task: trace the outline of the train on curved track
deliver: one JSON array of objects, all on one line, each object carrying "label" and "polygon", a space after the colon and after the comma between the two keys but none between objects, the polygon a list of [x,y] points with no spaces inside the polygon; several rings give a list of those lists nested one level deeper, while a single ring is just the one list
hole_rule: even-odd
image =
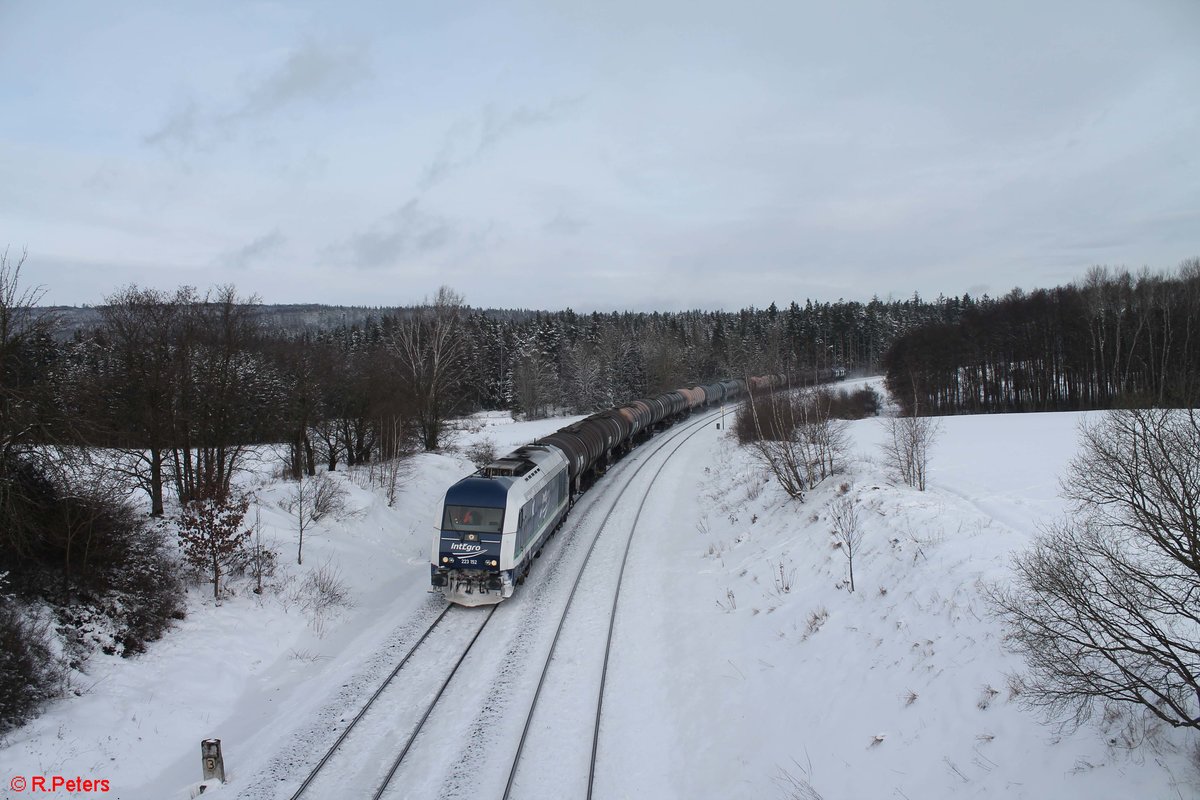
[{"label": "train on curved track", "polygon": [[785,383],[783,377],[771,375],[689,386],[599,412],[511,452],[451,486],[444,498],[432,548],[431,583],[453,603],[470,606],[493,604],[511,596],[516,585],[523,583],[547,539],[561,526],[576,497],[633,447],[698,409],[737,400],[747,392],[772,391]]}]

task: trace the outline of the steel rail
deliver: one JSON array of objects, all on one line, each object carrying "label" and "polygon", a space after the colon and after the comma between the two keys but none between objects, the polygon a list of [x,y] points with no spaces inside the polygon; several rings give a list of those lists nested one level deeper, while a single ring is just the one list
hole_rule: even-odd
[{"label": "steel rail", "polygon": [[[674,453],[689,439],[705,428],[709,423],[723,412],[713,411],[675,431],[675,435],[663,442],[630,476],[614,499],[612,505],[601,521],[583,562],[575,577],[575,581],[562,612],[539,679],[513,760],[502,800],[510,800],[524,749],[543,688],[560,638],[565,626],[565,621],[592,555],[606,525],[619,506],[621,499],[632,486],[638,474],[650,464],[650,460],[677,439],[682,439],[660,464],[651,481],[651,486]],[[611,644],[617,599],[634,529],[649,492],[648,486],[630,530],[612,611],[603,668],[606,673]],[[588,798],[590,798],[593,783],[597,750],[597,742],[605,676],[602,672],[590,766]]]},{"label": "steel rail", "polygon": [[491,606],[483,622],[461,655],[426,709],[423,715],[409,736],[404,746],[391,765],[386,777],[373,795],[372,800],[380,800],[418,736],[452,680],[467,657],[499,606],[499,604]]},{"label": "steel rail", "polygon": [[452,607],[448,604],[434,620],[401,660],[393,669],[351,721],[289,799],[296,800],[301,797],[342,744],[350,733],[413,655],[439,625]]}]

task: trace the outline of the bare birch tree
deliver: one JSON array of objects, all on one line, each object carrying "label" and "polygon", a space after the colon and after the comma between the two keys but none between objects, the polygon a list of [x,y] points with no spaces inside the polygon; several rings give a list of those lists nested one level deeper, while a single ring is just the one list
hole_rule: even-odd
[{"label": "bare birch tree", "polygon": [[863,532],[861,527],[856,504],[850,496],[843,496],[834,501],[831,510],[831,518],[833,525],[833,533],[840,545],[843,553],[847,557],[849,570],[850,591],[855,592],[854,571],[853,567],[855,553],[859,550],[863,537]]},{"label": "bare birch tree", "polygon": [[413,411],[423,447],[427,451],[436,450],[441,444],[446,420],[460,408],[460,394],[458,390],[465,377],[463,373],[466,351],[466,340],[463,324],[463,297],[447,286],[441,286],[433,302],[414,310],[410,317],[400,320],[394,331],[390,345],[411,394]]},{"label": "bare birch tree", "polygon": [[924,492],[926,487],[930,450],[934,444],[940,431],[940,424],[933,418],[913,415],[901,417],[890,417],[883,420],[886,438],[882,446],[887,466],[891,468],[905,484]]}]

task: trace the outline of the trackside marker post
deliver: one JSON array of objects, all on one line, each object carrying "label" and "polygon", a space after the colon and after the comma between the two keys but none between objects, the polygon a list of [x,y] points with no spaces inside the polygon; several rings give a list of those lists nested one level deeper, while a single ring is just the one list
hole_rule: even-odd
[{"label": "trackside marker post", "polygon": [[201,742],[202,757],[203,781],[214,780],[225,781],[225,771],[221,749],[221,739],[206,739]]}]

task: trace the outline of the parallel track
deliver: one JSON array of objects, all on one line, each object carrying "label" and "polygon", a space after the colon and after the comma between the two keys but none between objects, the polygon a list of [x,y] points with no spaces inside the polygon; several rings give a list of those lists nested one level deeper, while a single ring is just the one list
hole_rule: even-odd
[{"label": "parallel track", "polygon": [[[604,694],[620,595],[626,565],[638,522],[653,485],[674,454],[690,439],[723,413],[712,412],[694,420],[684,423],[684,427],[670,441],[679,440],[661,461],[647,485],[639,503],[626,540],[609,615],[604,655],[596,701],[588,774],[587,798],[593,797]],[[583,576],[605,528],[639,473],[651,463],[648,457],[632,474],[616,496],[600,524],[586,556],[577,573],[569,596],[560,616],[555,635],[545,659],[540,676],[513,759],[503,796],[504,800],[512,798],[525,747],[551,665],[554,661],[560,639]],[[661,453],[666,447],[665,443],[650,456]]]},{"label": "parallel track", "polygon": [[[454,647],[442,662],[454,659],[454,665],[424,708],[420,718],[408,728],[407,736],[382,777],[372,789],[372,800],[381,800],[446,690],[499,606],[494,605],[485,609],[466,609],[448,605],[432,622],[388,675],[292,794],[288,800],[329,796],[330,787],[321,785],[327,781],[340,789],[339,770],[354,769],[354,755],[347,755],[346,740],[362,729],[359,724],[389,712],[374,711],[381,696],[388,696],[388,689],[395,685],[395,679],[448,619],[483,614],[483,619],[467,642]],[[719,416],[718,412],[711,412],[699,418],[685,421],[668,430],[666,439],[635,469],[622,486],[600,524],[579,570],[561,615],[528,713],[503,796],[507,800],[511,795],[525,744],[543,686],[568,614],[584,573],[603,531],[638,475],[650,464],[650,460],[664,450],[672,441],[679,440],[655,471],[651,486],[674,453],[688,440]],[[605,681],[623,575],[637,521],[649,493],[649,485],[641,500],[626,543],[610,615],[602,676],[597,699],[588,784],[588,798],[592,795]],[[577,522],[583,523],[586,513]]]},{"label": "parallel track", "polygon": [[[314,787],[327,775],[337,772],[339,754],[347,753],[343,746],[349,736],[361,730],[360,724],[376,707],[376,702],[394,683],[395,678],[447,618],[464,618],[481,613],[485,615],[465,647],[457,648],[461,653],[415,725],[410,731],[406,740],[382,781],[374,789],[373,800],[378,800],[383,794],[442,695],[498,607],[493,605],[486,610],[463,609],[447,605],[389,674],[291,796],[290,800],[311,796],[321,798],[332,796],[328,791],[318,792]],[[353,756],[343,754],[342,759],[352,760]],[[383,710],[378,714],[388,714]],[[337,785],[337,777],[332,781]]]}]

